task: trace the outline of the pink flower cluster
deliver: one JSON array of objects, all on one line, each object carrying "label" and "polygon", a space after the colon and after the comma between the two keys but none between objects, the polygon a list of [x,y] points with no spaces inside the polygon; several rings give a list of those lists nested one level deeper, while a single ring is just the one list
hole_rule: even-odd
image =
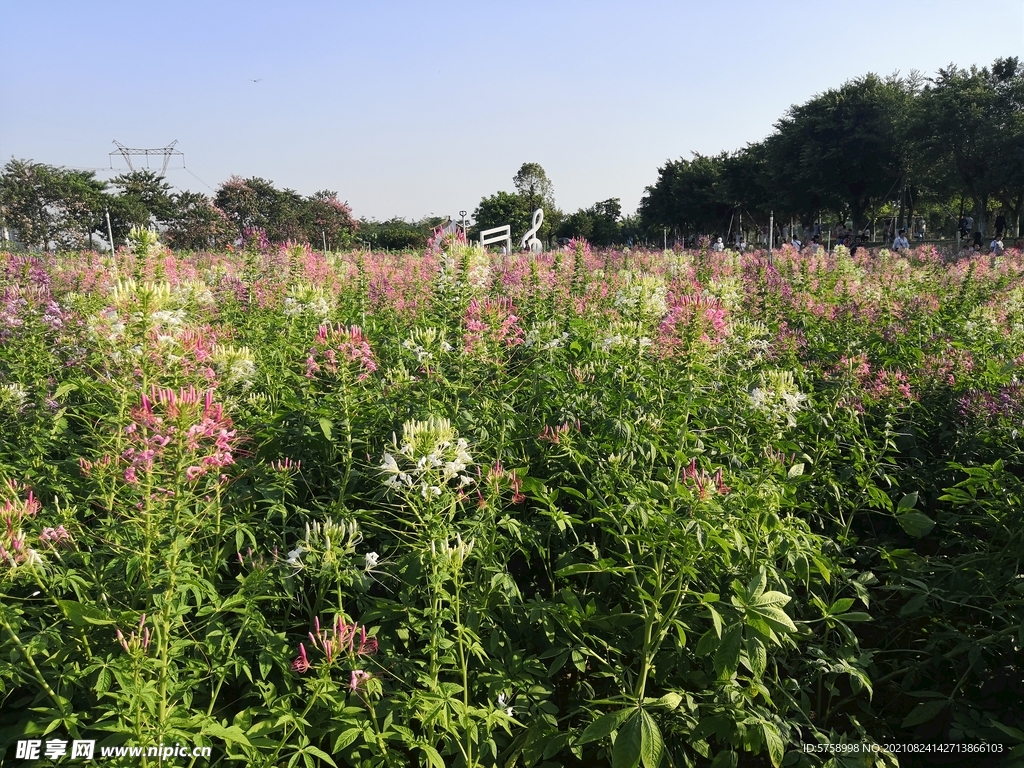
[{"label": "pink flower cluster", "polygon": [[0,530],[0,566],[6,565],[14,567],[31,562],[36,559],[35,553],[27,544],[26,537],[22,530],[23,522],[35,517],[41,506],[30,489],[24,499],[19,496],[24,488],[10,480],[4,486],[0,486],[0,492],[4,496],[3,505],[0,509],[0,521],[3,526]]},{"label": "pink flower cluster", "polygon": [[723,476],[723,471],[720,467],[714,475],[709,475],[705,470],[697,468],[696,459],[692,457],[690,464],[683,472],[683,478],[685,483],[692,486],[696,489],[699,499],[704,500],[710,491],[714,491],[723,496],[731,492],[731,488],[724,483]]},{"label": "pink flower cluster", "polygon": [[851,403],[857,411],[862,411],[865,402],[878,402],[895,400],[907,403],[917,400],[910,387],[908,375],[900,370],[890,371],[883,367],[872,368],[866,355],[862,354],[852,357],[842,356],[839,362],[828,375],[832,378],[850,374],[863,394]]},{"label": "pink flower cluster", "polygon": [[691,344],[695,341],[716,346],[724,339],[727,329],[727,313],[717,298],[694,294],[670,295],[668,312],[659,326],[659,337],[661,349],[670,353],[674,351],[688,352]]},{"label": "pink flower cluster", "polygon": [[149,628],[145,626],[146,622],[146,614],[142,613],[137,631],[132,631],[130,637],[126,638],[120,629],[116,629],[116,636],[118,641],[125,651],[130,653],[141,650],[143,653],[147,652],[151,638]]},{"label": "pink flower cluster", "polygon": [[469,354],[480,353],[487,355],[503,348],[510,348],[523,343],[524,335],[515,307],[509,297],[494,298],[486,297],[482,301],[476,298],[471,299],[465,315],[464,351]]},{"label": "pink flower cluster", "polygon": [[[521,491],[522,481],[515,470],[506,470],[500,461],[496,461],[493,466],[488,469],[487,480],[487,485],[496,495],[500,495],[503,487],[507,486],[512,492],[512,503],[519,504],[526,500],[526,496]],[[487,503],[478,489],[479,506],[484,507]]]},{"label": "pink flower cluster", "polygon": [[[128,464],[123,473],[124,480],[130,484],[138,483],[138,473],[153,473],[160,460],[170,452],[186,461],[185,477],[190,483],[207,474],[234,463],[232,451],[236,442],[236,433],[221,404],[213,402],[213,390],[199,392],[193,387],[176,391],[154,386],[149,395],[142,395],[141,404],[132,411],[132,421],[124,430],[131,444],[120,456]],[[92,465],[87,462],[82,465],[83,471],[91,471]],[[173,460],[165,463],[168,468],[174,467],[177,462]]]},{"label": "pink flower cluster", "polygon": [[[375,654],[378,650],[377,638],[369,636],[364,626],[346,623],[340,615],[330,628],[322,628],[319,619],[315,618],[315,628],[309,635],[311,646],[324,654],[327,664],[331,665],[336,659],[352,660],[356,657]],[[299,644],[299,654],[292,663],[292,669],[301,674],[309,670],[311,666],[304,643]],[[350,690],[355,691],[370,679],[371,675],[361,670],[352,670],[350,681]]]},{"label": "pink flower cluster", "polygon": [[320,325],[314,343],[310,349],[306,364],[306,377],[312,379],[318,372],[325,371],[336,376],[342,367],[352,366],[358,371],[357,380],[363,381],[378,368],[370,346],[359,326],[344,327],[340,325],[336,327],[329,325]]}]

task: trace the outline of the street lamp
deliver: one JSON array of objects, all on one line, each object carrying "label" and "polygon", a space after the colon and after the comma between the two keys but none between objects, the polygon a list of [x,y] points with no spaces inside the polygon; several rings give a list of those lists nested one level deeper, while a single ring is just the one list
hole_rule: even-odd
[{"label": "street lamp", "polygon": [[461,221],[461,224],[464,236],[465,236],[466,232],[466,221],[467,211],[461,210],[459,213]]}]

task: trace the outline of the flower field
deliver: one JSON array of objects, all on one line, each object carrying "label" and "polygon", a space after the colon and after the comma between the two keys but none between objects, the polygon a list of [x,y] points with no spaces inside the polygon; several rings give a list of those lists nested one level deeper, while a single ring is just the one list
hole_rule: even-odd
[{"label": "flower field", "polygon": [[715,766],[914,765],[927,758],[914,745],[961,745],[943,764],[1002,765],[1024,751],[1024,254],[946,261],[933,249],[828,254],[593,251],[582,241],[554,253],[496,256],[459,241],[434,244],[425,254],[317,253],[304,246],[257,245],[238,253],[172,253],[147,236],[114,256],[85,252],[49,256],[0,253],[0,748],[0,765],[12,764],[17,739],[95,739],[99,745],[206,743],[216,764],[258,766]]}]

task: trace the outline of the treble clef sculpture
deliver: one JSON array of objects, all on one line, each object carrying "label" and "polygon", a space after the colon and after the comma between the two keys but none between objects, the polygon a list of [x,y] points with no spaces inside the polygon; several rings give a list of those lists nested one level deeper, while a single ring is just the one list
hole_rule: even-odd
[{"label": "treble clef sculpture", "polygon": [[528,249],[533,253],[540,253],[543,249],[543,243],[534,235],[539,231],[544,219],[543,209],[538,209],[534,211],[532,219],[532,228],[523,235],[520,245],[521,249]]}]

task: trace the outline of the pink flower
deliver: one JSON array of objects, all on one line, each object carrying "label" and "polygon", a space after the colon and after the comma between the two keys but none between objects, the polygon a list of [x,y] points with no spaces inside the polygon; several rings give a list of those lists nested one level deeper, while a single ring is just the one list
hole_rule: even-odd
[{"label": "pink flower", "polygon": [[291,669],[301,674],[309,670],[310,666],[304,645],[305,644],[300,643],[300,652],[298,657],[292,662]]},{"label": "pink flower", "polygon": [[371,674],[362,670],[351,670],[349,687],[352,692],[356,692],[359,688],[363,687],[368,680],[372,677]]}]

